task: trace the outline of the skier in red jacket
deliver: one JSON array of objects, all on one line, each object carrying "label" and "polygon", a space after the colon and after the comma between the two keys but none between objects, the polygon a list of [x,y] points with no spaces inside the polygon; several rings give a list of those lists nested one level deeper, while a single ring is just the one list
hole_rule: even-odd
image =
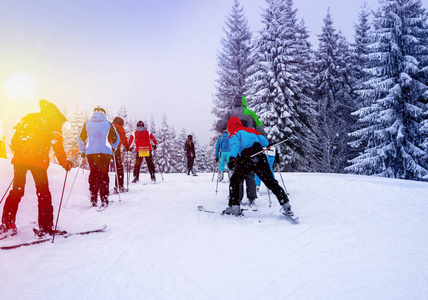
[{"label": "skier in red jacket", "polygon": [[126,190],[124,187],[124,170],[122,161],[121,150],[121,145],[123,145],[126,151],[129,151],[128,139],[127,139],[125,131],[123,127],[124,123],[123,119],[117,116],[112,123],[115,128],[118,135],[119,135],[120,141],[119,145],[114,154],[114,156],[116,167],[115,192],[125,192]]},{"label": "skier in red jacket", "polygon": [[139,174],[142,161],[143,157],[145,157],[146,161],[149,171],[151,177],[152,183],[156,183],[155,171],[155,167],[153,161],[151,149],[156,150],[157,143],[152,133],[148,130],[143,121],[138,121],[137,126],[137,130],[130,136],[128,144],[132,147],[134,142],[137,151],[135,164],[134,167],[134,178],[132,182],[135,183],[139,181]]}]

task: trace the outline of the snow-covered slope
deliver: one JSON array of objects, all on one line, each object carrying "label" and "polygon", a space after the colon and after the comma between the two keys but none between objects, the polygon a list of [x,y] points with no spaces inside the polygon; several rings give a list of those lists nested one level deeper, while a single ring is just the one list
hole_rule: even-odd
[{"label": "snow-covered slope", "polygon": [[[275,197],[271,194],[273,205],[269,208],[269,199],[264,186],[258,201],[259,212],[248,211],[243,218],[204,213],[197,210],[198,204],[219,212],[227,206],[228,184],[219,183],[216,196],[216,182],[211,182],[212,174],[200,174],[196,177],[179,174],[163,174],[164,180],[157,174],[158,184],[151,185],[147,174],[141,174],[142,183],[130,184],[131,192],[121,195],[121,204],[117,194],[109,197],[115,201],[104,213],[89,207],[87,172],[77,174],[74,168],[68,175],[67,184],[59,221],[59,228],[70,231],[92,228],[104,224],[108,225],[106,232],[67,238],[56,238],[55,242],[0,251],[1,299],[226,299],[428,299],[428,185],[424,183],[371,177],[323,174],[282,173],[295,213],[300,217],[301,223],[295,226],[282,217]],[[0,245],[32,239],[32,227],[37,226],[37,204],[32,177],[28,175],[26,194],[20,205],[17,218],[19,234],[12,238],[0,241]],[[61,167],[53,165],[49,170],[56,219],[65,173]],[[0,197],[4,193],[12,178],[13,170],[9,160],[0,159]],[[76,177],[76,182],[69,198],[70,187]]]}]

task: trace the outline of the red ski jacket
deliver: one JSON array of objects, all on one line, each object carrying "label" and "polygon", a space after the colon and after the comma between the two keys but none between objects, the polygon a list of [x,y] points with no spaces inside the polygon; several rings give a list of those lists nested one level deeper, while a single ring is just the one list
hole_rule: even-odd
[{"label": "red ski jacket", "polygon": [[132,145],[134,141],[135,143],[136,149],[138,150],[141,148],[148,149],[150,152],[152,149],[151,144],[153,143],[154,146],[157,146],[157,142],[152,133],[145,127],[143,127],[142,131],[137,130],[130,136],[128,144],[129,144],[131,148]]}]

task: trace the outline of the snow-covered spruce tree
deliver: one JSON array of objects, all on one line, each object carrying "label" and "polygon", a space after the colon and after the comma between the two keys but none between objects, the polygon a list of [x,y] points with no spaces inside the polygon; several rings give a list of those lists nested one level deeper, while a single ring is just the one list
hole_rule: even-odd
[{"label": "snow-covered spruce tree", "polygon": [[188,136],[187,131],[184,127],[180,133],[177,137],[176,139],[176,143],[178,148],[177,155],[178,153],[177,162],[177,171],[181,173],[183,172],[186,173],[187,171],[187,165],[186,154],[184,150],[185,142]]},{"label": "snow-covered spruce tree", "polygon": [[163,114],[162,124],[160,130],[156,134],[156,139],[158,143],[158,147],[155,153],[155,163],[157,168],[161,168],[162,172],[166,173],[170,173],[174,171],[173,162],[173,145],[175,141],[175,137],[172,133],[171,127],[168,125],[166,116]]},{"label": "snow-covered spruce tree", "polygon": [[[197,172],[203,173],[206,172],[211,172],[213,168],[213,158],[214,154],[212,150],[212,147],[199,143],[198,137],[192,131],[191,135],[193,136],[193,140],[195,147],[195,153],[196,157],[194,163],[194,167],[193,169]],[[187,169],[187,159],[186,161],[186,171]],[[183,144],[183,150],[184,148],[184,142]],[[187,135],[186,138],[187,140]]]},{"label": "snow-covered spruce tree", "polygon": [[[129,142],[129,138],[133,131],[136,122],[130,118],[127,108],[125,104],[121,105],[118,111],[117,116],[123,119],[124,123],[123,127],[125,131],[127,139]],[[125,150],[122,146],[121,153],[121,154],[124,171],[127,177],[128,172],[132,172],[133,168],[132,170],[133,163],[135,160],[135,155],[132,154],[132,152],[125,151]]]},{"label": "snow-covered spruce tree", "polygon": [[130,118],[127,107],[126,105],[121,105],[118,111],[117,116],[123,119],[124,123],[124,125],[123,126],[127,136],[129,139],[129,135],[133,132],[133,128],[135,127],[135,124],[133,125],[132,123],[136,123]]},{"label": "snow-covered spruce tree", "polygon": [[313,146],[315,138],[313,131],[314,118],[316,114],[315,104],[312,98],[311,74],[310,70],[311,58],[311,50],[307,31],[303,22],[298,22],[296,16],[297,10],[293,9],[293,0],[267,0],[269,7],[262,13],[264,27],[260,33],[260,37],[255,41],[255,64],[250,78],[252,85],[249,100],[249,105],[256,113],[264,125],[267,137],[271,143],[276,143],[288,138],[286,143],[279,147],[281,170],[292,170],[307,171],[311,170],[311,158],[314,152]]},{"label": "snow-covered spruce tree", "polygon": [[[352,59],[353,73],[352,75],[354,79],[353,86],[353,90],[358,90],[362,88],[363,83],[369,79],[369,74],[365,71],[369,66],[368,56],[369,52],[369,45],[372,44],[371,35],[371,28],[369,20],[370,12],[366,2],[364,3],[359,14],[358,23],[354,26],[355,30],[355,42],[352,46]],[[358,108],[364,106],[363,98],[357,98],[356,102]]]},{"label": "snow-covered spruce tree", "polygon": [[64,148],[67,154],[68,154],[74,150],[74,158],[69,155],[69,159],[72,161],[74,167],[77,167],[80,162],[77,150],[78,139],[83,126],[89,119],[88,115],[86,111],[82,110],[78,104],[76,104],[74,112],[72,116],[67,118],[68,120],[67,124],[64,126],[63,130],[64,144]]},{"label": "snow-covered spruce tree", "polygon": [[374,25],[373,42],[369,58],[371,79],[366,82],[361,94],[369,104],[355,113],[363,127],[351,134],[355,140],[351,145],[359,146],[362,142],[365,147],[365,151],[352,160],[347,170],[353,173],[405,179],[420,180],[427,177],[428,171],[428,154],[422,147],[427,134],[422,129],[428,96],[427,89],[427,62],[428,58],[427,45],[427,15],[419,0],[389,0],[380,2],[380,10],[375,14]]},{"label": "snow-covered spruce tree", "polygon": [[226,19],[225,23],[226,27],[224,30],[225,36],[221,41],[222,49],[218,54],[218,61],[217,70],[218,78],[216,81],[216,92],[213,99],[213,106],[212,113],[221,121],[226,111],[230,109],[232,101],[235,95],[243,95],[248,91],[247,80],[249,73],[249,69],[252,65],[251,54],[251,40],[252,34],[248,25],[248,21],[244,14],[244,10],[238,0],[234,0],[231,13]]},{"label": "snow-covered spruce tree", "polygon": [[313,80],[315,87],[315,97],[318,103],[318,111],[319,115],[317,133],[318,139],[317,146],[319,151],[317,161],[319,164],[317,171],[322,172],[330,172],[339,173],[343,172],[347,164],[351,150],[347,143],[349,139],[348,134],[351,130],[355,122],[350,113],[355,110],[354,101],[351,88],[352,78],[348,76],[348,69],[351,67],[349,46],[342,34],[337,32],[333,25],[333,21],[329,9],[325,18],[322,33],[318,36],[319,42],[319,47],[315,54],[316,59],[315,66],[315,75]]},{"label": "snow-covered spruce tree", "polygon": [[177,137],[175,129],[172,126],[171,131],[170,138],[172,139],[171,142],[171,168],[170,173],[178,173],[182,171],[181,153],[182,149],[181,148],[181,144],[177,143]]},{"label": "snow-covered spruce tree", "polygon": [[[359,95],[358,91],[363,88],[363,83],[370,79],[370,75],[365,71],[369,66],[368,56],[369,52],[369,45],[372,44],[371,35],[371,27],[369,19],[370,15],[370,11],[366,3],[364,3],[359,14],[358,23],[354,25],[355,31],[355,36],[354,34],[355,42],[351,46],[352,51],[351,54],[351,65],[348,69],[348,73],[352,78],[352,96],[355,100],[355,110],[372,103],[366,103],[366,99]],[[363,150],[362,145],[360,142],[358,147],[357,144],[353,144],[349,153],[349,159],[356,157]],[[351,128],[351,132],[361,129],[361,124],[355,119],[353,127]]]},{"label": "snow-covered spruce tree", "polygon": [[214,158],[214,149],[208,145],[203,144],[205,145],[200,145],[198,148],[198,168],[199,172],[204,172],[204,173],[208,172],[213,172],[213,171],[215,167],[213,156]]}]

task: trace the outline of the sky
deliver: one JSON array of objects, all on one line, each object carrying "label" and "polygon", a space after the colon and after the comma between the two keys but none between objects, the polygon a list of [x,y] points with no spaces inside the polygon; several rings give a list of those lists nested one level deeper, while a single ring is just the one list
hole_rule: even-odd
[{"label": "sky", "polygon": [[[121,105],[126,105],[133,120],[149,120],[153,117],[159,127],[165,114],[169,124],[179,133],[184,127],[188,133],[195,133],[200,142],[207,142],[216,134],[210,131],[215,118],[211,113],[213,96],[215,89],[217,54],[221,47],[220,41],[224,34],[225,20],[232,8],[233,0],[124,0],[120,1],[102,0],[14,0],[0,0],[0,128],[2,122],[6,136],[6,140],[10,140],[13,126],[27,113],[38,111],[38,100],[43,98],[57,103],[63,111],[73,113],[77,105],[91,113],[94,107],[100,105],[115,116]],[[297,16],[305,21],[311,36],[310,40],[315,48],[326,11],[330,8],[336,29],[341,30],[349,41],[353,41],[354,26],[364,0],[294,0],[294,7],[298,9]],[[262,28],[261,11],[268,6],[264,0],[241,0],[254,37]],[[378,0],[366,0],[368,6],[374,9],[378,7]],[[423,0],[424,7],[428,7],[428,0]]]}]

